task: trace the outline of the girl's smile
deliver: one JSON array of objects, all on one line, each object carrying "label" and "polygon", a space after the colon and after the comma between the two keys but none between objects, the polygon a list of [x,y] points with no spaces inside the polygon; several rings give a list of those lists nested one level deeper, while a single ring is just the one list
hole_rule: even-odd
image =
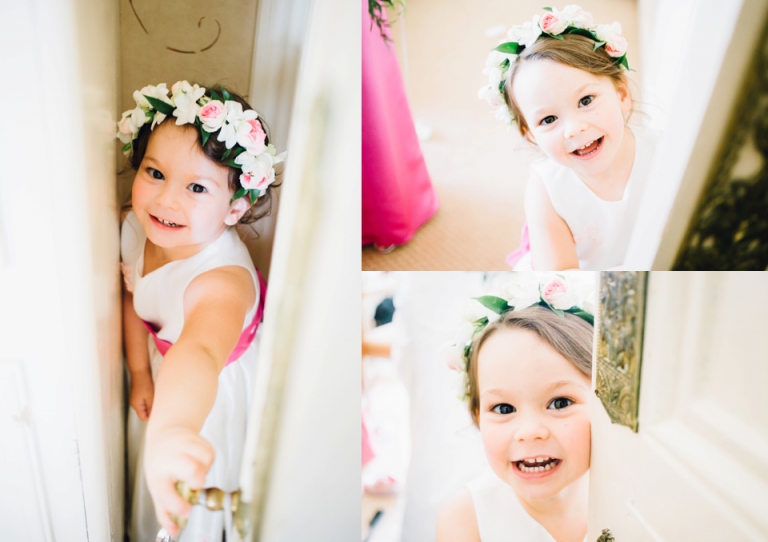
[{"label": "girl's smile", "polygon": [[631,110],[631,97],[625,85],[616,84],[608,77],[597,76],[585,71],[550,60],[541,59],[521,66],[514,79],[512,93],[527,125],[526,136],[548,156],[561,164],[574,170],[587,180],[615,179],[618,174],[628,177],[634,156],[633,136],[628,136],[624,118]]},{"label": "girl's smile", "polygon": [[512,487],[521,500],[531,502],[555,497],[583,476],[589,470],[590,440],[590,419],[588,402],[591,396],[591,380],[535,333],[524,329],[498,330],[484,342],[478,354],[479,427],[490,465],[496,474]]},{"label": "girl's smile", "polygon": [[135,177],[132,192],[132,206],[135,214],[147,234],[148,240],[160,250],[169,261],[192,256],[217,239],[229,225],[234,225],[248,208],[247,198],[241,198],[230,204],[229,169],[207,157],[199,146],[197,129],[181,127],[167,121],[157,127],[150,137],[145,154]]}]

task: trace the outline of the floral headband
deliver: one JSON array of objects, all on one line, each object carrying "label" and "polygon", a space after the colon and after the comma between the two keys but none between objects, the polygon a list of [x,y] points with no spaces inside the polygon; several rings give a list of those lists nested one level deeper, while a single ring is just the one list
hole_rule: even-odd
[{"label": "floral headband", "polygon": [[443,353],[447,366],[461,375],[461,399],[465,401],[468,397],[468,377],[469,363],[473,341],[488,325],[500,319],[502,315],[510,311],[517,311],[533,306],[541,306],[564,318],[566,313],[574,314],[594,326],[595,298],[595,279],[592,273],[575,272],[567,274],[537,276],[531,273],[517,273],[514,280],[500,287],[499,295],[487,295],[470,299],[464,309],[464,321],[458,331],[456,340],[443,345]]},{"label": "floral headband", "polygon": [[232,197],[231,202],[247,195],[252,205],[275,180],[274,165],[284,161],[286,153],[277,154],[273,144],[265,144],[266,134],[256,112],[252,110],[243,111],[242,105],[234,100],[227,90],[221,88],[221,96],[211,88],[211,98],[205,95],[206,89],[182,80],[172,85],[170,98],[165,83],[147,86],[132,94],[137,107],[124,112],[118,124],[117,136],[124,144],[122,151],[127,156],[131,155],[133,142],[137,139],[141,127],[151,121],[151,131],[168,116],[176,116],[176,125],[193,124],[199,129],[204,147],[212,133],[218,132],[217,139],[225,144],[227,150],[222,157],[222,164],[242,170],[240,177],[241,186]]},{"label": "floral headband", "polygon": [[512,124],[515,120],[509,111],[504,98],[504,87],[507,73],[511,64],[524,49],[534,44],[538,39],[547,38],[562,40],[564,34],[576,34],[595,40],[594,50],[604,46],[608,55],[616,59],[615,64],[629,71],[629,66],[626,58],[627,42],[623,35],[620,23],[596,25],[591,14],[577,5],[568,5],[562,11],[549,7],[542,8],[548,12],[542,17],[535,15],[532,20],[513,27],[508,31],[506,40],[502,40],[498,46],[492,50],[487,59],[483,73],[488,76],[488,83],[479,90],[479,98],[484,99],[496,110],[496,117],[508,124]]}]

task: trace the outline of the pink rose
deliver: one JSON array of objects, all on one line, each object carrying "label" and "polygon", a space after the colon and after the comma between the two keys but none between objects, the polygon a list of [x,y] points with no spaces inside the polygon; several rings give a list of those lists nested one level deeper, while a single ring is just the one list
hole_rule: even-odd
[{"label": "pink rose", "polygon": [[628,46],[627,40],[623,36],[619,35],[618,36],[614,36],[613,40],[606,43],[605,47],[607,52],[611,57],[618,58],[622,57],[626,53]]},{"label": "pink rose", "polygon": [[556,13],[549,12],[540,19],[539,24],[542,31],[552,35],[558,35],[563,32],[568,25],[567,21]]},{"label": "pink rose", "polygon": [[265,175],[257,173],[243,173],[240,177],[240,182],[243,187],[250,190],[251,189],[263,190],[272,183],[273,180],[269,174]]},{"label": "pink rose", "polygon": [[577,300],[575,293],[570,292],[568,287],[560,278],[554,278],[542,289],[542,298],[553,307],[557,309],[564,310],[571,308],[576,304]]},{"label": "pink rose", "polygon": [[242,135],[238,134],[237,142],[243,146],[251,154],[255,156],[263,152],[266,148],[265,141],[266,135],[261,124],[258,120],[247,120],[246,123],[250,126],[250,130]]},{"label": "pink rose", "polygon": [[208,130],[206,130],[212,132],[219,129],[226,118],[226,111],[223,103],[217,100],[212,100],[202,107],[198,115],[201,121]]},{"label": "pink rose", "polygon": [[605,42],[606,51],[611,57],[618,58],[622,57],[626,52],[628,47],[627,42],[623,35],[620,23],[616,22],[610,24],[598,25],[595,32],[599,40]]}]

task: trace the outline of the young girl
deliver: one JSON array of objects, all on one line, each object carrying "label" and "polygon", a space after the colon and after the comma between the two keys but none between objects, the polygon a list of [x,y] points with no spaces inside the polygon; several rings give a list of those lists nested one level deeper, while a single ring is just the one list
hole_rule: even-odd
[{"label": "young girl", "polygon": [[454,366],[466,371],[466,394],[472,419],[480,431],[485,452],[493,474],[474,481],[444,506],[438,518],[437,542],[463,541],[502,542],[522,539],[528,542],[580,542],[585,538],[587,527],[588,473],[590,459],[590,426],[589,403],[591,397],[592,315],[582,307],[590,305],[588,298],[577,299],[563,279],[556,278],[542,287],[540,298],[536,289],[525,295],[486,296],[478,299],[490,309],[473,316],[473,337],[469,343],[458,342],[459,361]]},{"label": "young girl", "polygon": [[179,541],[221,541],[227,523],[224,511],[213,512],[200,505],[192,507],[179,496],[174,485],[181,480],[193,488],[216,487],[228,493],[236,490],[257,353],[256,330],[263,314],[264,285],[233,225],[252,222],[269,212],[275,165],[283,159],[269,142],[264,123],[243,99],[219,87],[208,90],[182,81],[172,85],[170,97],[165,84],[147,87],[134,93],[137,108],[124,112],[117,136],[126,144],[123,148],[136,172],[130,206],[121,231],[121,248],[124,277],[124,331],[127,363],[130,373],[130,404],[133,410],[129,420],[129,474],[132,486],[129,532],[132,541],[154,540],[161,525],[177,535],[176,519],[189,517]]},{"label": "young girl", "polygon": [[508,256],[508,263],[518,269],[557,270],[575,268],[601,270],[618,267],[623,263],[649,168],[657,135],[653,131],[627,125],[633,104],[624,70],[628,69],[626,54],[627,44],[618,22],[608,25],[595,25],[591,15],[575,5],[569,5],[561,12],[549,8],[547,13],[509,31],[508,40],[498,46],[489,56],[485,72],[489,77],[489,84],[481,89],[481,95],[497,108],[497,116],[510,123],[515,122],[521,135],[545,155],[532,164],[525,199],[527,223],[523,230],[522,247]]}]

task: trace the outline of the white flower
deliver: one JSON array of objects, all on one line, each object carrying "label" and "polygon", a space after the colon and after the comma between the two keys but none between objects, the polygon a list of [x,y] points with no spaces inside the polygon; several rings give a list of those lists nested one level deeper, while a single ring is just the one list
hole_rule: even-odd
[{"label": "white flower", "polygon": [[224,105],[227,113],[225,122],[222,126],[220,131],[217,137],[219,141],[224,142],[227,149],[231,149],[237,142],[238,138],[246,134],[250,133],[252,126],[245,121],[256,119],[257,115],[255,111],[251,110],[243,112],[241,104],[234,101],[226,101]]},{"label": "white flower", "polygon": [[523,25],[519,25],[513,26],[507,33],[508,41],[515,42],[524,47],[528,47],[534,43],[542,33],[539,23],[539,16],[535,15],[532,21],[525,22]]},{"label": "white flower", "polygon": [[137,107],[131,111],[131,123],[133,124],[133,128],[134,138],[138,133],[139,129],[147,122],[147,115],[145,111],[139,107]]},{"label": "white flower", "polygon": [[500,290],[500,296],[507,300],[509,305],[514,306],[515,310],[520,310],[540,302],[539,279],[531,273],[520,272],[515,274],[514,279],[502,286]]},{"label": "white flower", "polygon": [[166,116],[165,114],[158,111],[156,111],[151,125],[151,129],[154,130],[155,126],[159,124],[165,120]]},{"label": "white flower", "polygon": [[608,24],[598,25],[595,32],[599,40],[605,43],[606,52],[612,57],[619,58],[625,54],[628,46],[627,41],[622,34],[621,23],[615,22],[609,25]]},{"label": "white flower", "polygon": [[499,93],[498,89],[498,85],[486,85],[479,90],[478,96],[480,99],[484,99],[488,104],[495,108],[503,105],[506,107],[502,94]]},{"label": "white flower", "polygon": [[197,84],[191,85],[186,81],[179,81],[172,86],[172,98],[176,108],[173,113],[173,117],[177,117],[176,125],[193,124],[201,108],[197,102],[204,94],[206,89],[198,86]]},{"label": "white flower", "polygon": [[138,91],[134,91],[133,97],[139,107],[146,111],[152,108],[151,104],[149,102],[144,96],[149,96],[165,102],[170,105],[174,105],[170,98],[168,96],[168,90],[165,83],[162,83],[156,86],[150,85],[145,87]]},{"label": "white flower", "polygon": [[473,323],[485,317],[488,319],[488,323],[492,323],[496,321],[500,318],[499,314],[489,309],[477,300],[471,299],[464,304],[463,314],[464,320],[469,323]]},{"label": "white flower", "polygon": [[244,188],[264,190],[275,181],[275,174],[273,166],[274,162],[274,157],[267,152],[254,156],[247,152],[243,152],[235,158],[235,162],[241,165],[243,173],[240,178],[241,184]]},{"label": "white flower", "polygon": [[447,343],[441,346],[441,354],[446,364],[450,369],[461,372],[465,371],[465,363],[463,353],[464,348],[463,345],[455,343]]},{"label": "white flower", "polygon": [[588,272],[580,271],[578,272],[569,272],[567,275],[568,279],[578,298],[576,305],[589,313],[594,315],[596,310],[596,296],[597,278],[594,272]]},{"label": "white flower", "polygon": [[595,25],[593,17],[590,13],[584,10],[578,5],[567,5],[559,14],[572,26],[584,29],[594,29]]},{"label": "white flower", "polygon": [[502,121],[506,124],[511,124],[515,121],[508,107],[505,104],[500,106],[496,109],[495,114],[496,119]]}]

